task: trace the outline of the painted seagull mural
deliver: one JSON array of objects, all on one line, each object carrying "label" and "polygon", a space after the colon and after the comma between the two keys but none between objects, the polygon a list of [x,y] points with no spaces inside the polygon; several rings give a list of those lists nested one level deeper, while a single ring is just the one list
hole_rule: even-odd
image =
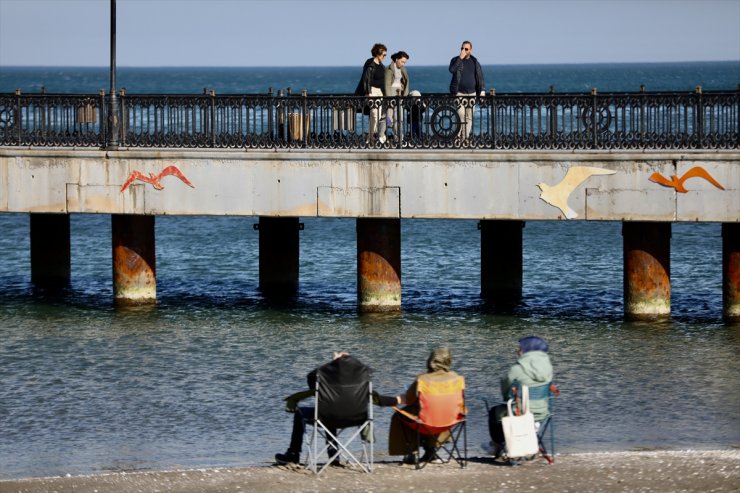
[{"label": "painted seagull mural", "polygon": [[137,170],[134,170],[123,185],[120,190],[121,193],[136,180],[149,183],[157,190],[162,190],[165,186],[161,184],[161,179],[170,175],[175,176],[181,180],[190,187],[195,188],[194,186],[176,166],[170,165],[163,169],[159,174],[155,175],[154,173],[150,172],[148,176]]},{"label": "painted seagull mural", "polygon": [[576,212],[568,206],[568,199],[573,191],[590,177],[594,175],[606,175],[615,174],[617,171],[600,168],[576,166],[569,168],[564,178],[558,183],[552,186],[545,183],[540,183],[537,185],[541,190],[540,198],[549,204],[561,210],[567,219],[572,219],[578,216]]},{"label": "painted seagull mural", "polygon": [[684,182],[690,178],[703,178],[719,189],[725,190],[723,186],[718,182],[705,170],[702,167],[696,166],[690,169],[679,178],[677,175],[672,175],[670,179],[666,178],[662,174],[655,172],[649,177],[649,181],[668,187],[673,187],[678,193],[687,193],[688,191],[684,186]]}]

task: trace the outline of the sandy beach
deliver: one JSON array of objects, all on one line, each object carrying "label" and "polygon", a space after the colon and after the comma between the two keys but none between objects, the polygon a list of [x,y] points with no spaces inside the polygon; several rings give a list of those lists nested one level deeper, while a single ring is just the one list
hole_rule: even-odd
[{"label": "sandy beach", "polygon": [[85,476],[74,476],[0,481],[0,493],[48,493],[217,492],[373,492],[472,492],[481,491],[632,492],[740,492],[740,449],[716,451],[661,451],[567,454],[558,456],[555,464],[549,466],[542,458],[511,467],[484,457],[472,457],[467,468],[463,469],[451,464],[431,464],[419,471],[397,462],[377,463],[373,474],[365,474],[348,467],[333,467],[317,478],[305,469],[278,466],[266,467],[222,468],[159,472],[132,472]]}]

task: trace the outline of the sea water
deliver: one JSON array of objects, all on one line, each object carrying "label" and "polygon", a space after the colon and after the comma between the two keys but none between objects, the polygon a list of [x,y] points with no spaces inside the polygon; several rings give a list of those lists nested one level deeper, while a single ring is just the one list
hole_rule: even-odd
[{"label": "sea water", "polygon": [[[722,323],[721,227],[714,223],[673,223],[671,243],[672,319],[662,323],[623,322],[621,223],[613,222],[529,221],[524,230],[524,300],[506,313],[487,306],[480,298],[480,233],[472,220],[402,220],[403,310],[397,314],[357,314],[355,220],[351,219],[300,218],[300,290],[294,300],[275,304],[258,293],[258,234],[252,217],[156,217],[157,306],[116,310],[112,303],[111,225],[109,215],[71,215],[72,276],[70,289],[55,297],[36,291],[30,281],[29,215],[0,213],[0,478],[219,466],[265,465],[287,448],[292,419],[283,409],[283,397],[305,387],[306,372],[328,360],[333,350],[346,349],[375,368],[374,387],[384,394],[401,393],[423,369],[430,349],[444,344],[452,349],[455,369],[467,377],[469,454],[483,454],[480,443],[488,440],[485,403],[499,400],[499,379],[515,360],[516,340],[533,333],[548,340],[561,396],[555,400],[557,448],[561,452],[652,449],[723,448],[740,446],[740,378],[736,364],[740,350],[739,327]],[[487,78],[501,92],[546,92],[551,85],[563,92],[637,90],[642,83],[650,90],[691,91],[699,83],[707,89],[733,90],[740,79],[740,62],[639,65],[485,66]],[[205,86],[221,93],[257,93],[289,87],[327,94],[353,91],[360,68],[122,68],[118,83],[130,93],[200,93]],[[0,68],[0,93],[14,90],[89,93],[108,85],[105,68]],[[410,67],[411,86],[425,92],[446,92],[446,67]],[[376,408],[377,453],[384,460],[389,409]]]}]

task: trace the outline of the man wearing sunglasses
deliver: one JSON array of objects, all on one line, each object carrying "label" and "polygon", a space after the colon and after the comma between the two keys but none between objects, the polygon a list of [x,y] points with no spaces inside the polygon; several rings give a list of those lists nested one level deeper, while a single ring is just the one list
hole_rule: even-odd
[{"label": "man wearing sunglasses", "polygon": [[485,86],[482,68],[478,61],[472,54],[473,47],[471,41],[464,41],[461,48],[460,55],[453,58],[449,65],[449,70],[452,75],[450,86],[450,93],[459,97],[458,114],[460,118],[461,126],[457,137],[461,140],[468,138],[472,130],[474,97],[478,95],[482,97],[485,96]]}]

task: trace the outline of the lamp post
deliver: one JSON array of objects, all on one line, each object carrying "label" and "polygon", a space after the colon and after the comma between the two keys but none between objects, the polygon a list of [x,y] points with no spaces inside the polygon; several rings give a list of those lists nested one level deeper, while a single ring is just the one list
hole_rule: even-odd
[{"label": "lamp post", "polygon": [[110,0],[110,87],[108,125],[109,133],[107,143],[107,149],[117,149],[119,142],[119,134],[118,101],[116,91],[116,0]]}]

